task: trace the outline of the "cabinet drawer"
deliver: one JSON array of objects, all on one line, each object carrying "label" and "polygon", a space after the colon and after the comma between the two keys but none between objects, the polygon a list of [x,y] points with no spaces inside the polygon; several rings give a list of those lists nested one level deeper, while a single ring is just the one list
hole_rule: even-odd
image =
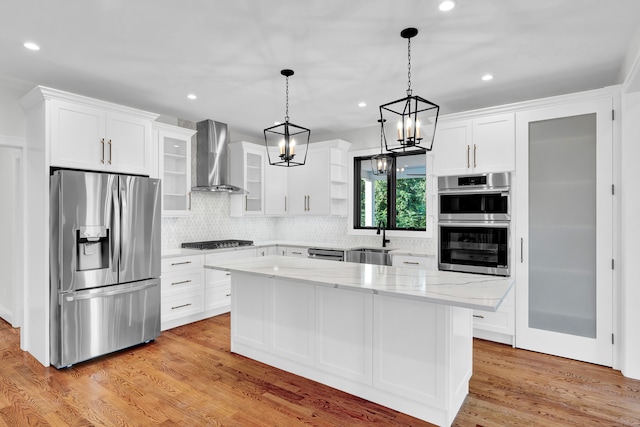
[{"label": "cabinet drawer", "polygon": [[217,270],[211,269],[205,269],[205,287],[209,288],[213,286],[218,286],[231,283],[230,282],[231,273],[226,271]]},{"label": "cabinet drawer", "polygon": [[162,288],[162,296],[168,296],[177,293],[188,293],[202,289],[202,270],[197,270],[192,272],[177,272],[164,274],[161,278]]},{"label": "cabinet drawer", "polygon": [[223,285],[209,288],[205,290],[205,302],[206,306],[205,309],[207,310],[223,306],[231,305],[231,289],[230,285]]},{"label": "cabinet drawer", "polygon": [[480,329],[488,331],[512,335],[514,334],[513,309],[510,309],[500,308],[497,312],[473,311],[473,324],[474,328]]},{"label": "cabinet drawer", "polygon": [[432,269],[434,263],[432,257],[413,256],[399,255],[392,255],[392,263],[394,267],[419,268]]},{"label": "cabinet drawer", "polygon": [[190,256],[177,257],[169,258],[165,258],[161,260],[161,269],[162,275],[175,271],[180,271],[190,269],[201,268],[203,265],[203,255],[192,255]]},{"label": "cabinet drawer", "polygon": [[186,295],[182,294],[167,298],[162,297],[161,312],[161,318],[163,322],[177,318],[199,313],[203,311],[203,291],[191,293]]}]

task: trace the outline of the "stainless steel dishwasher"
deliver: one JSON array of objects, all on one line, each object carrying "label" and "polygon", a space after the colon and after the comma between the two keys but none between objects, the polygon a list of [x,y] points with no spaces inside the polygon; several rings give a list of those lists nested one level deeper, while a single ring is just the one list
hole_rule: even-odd
[{"label": "stainless steel dishwasher", "polygon": [[308,258],[319,259],[331,260],[338,261],[344,261],[345,254],[344,250],[331,249],[315,248],[308,248]]}]

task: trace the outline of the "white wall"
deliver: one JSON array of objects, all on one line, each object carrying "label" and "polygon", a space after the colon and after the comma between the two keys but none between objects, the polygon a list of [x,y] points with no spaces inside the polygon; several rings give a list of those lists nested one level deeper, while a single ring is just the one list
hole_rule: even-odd
[{"label": "white wall", "polygon": [[15,167],[15,159],[21,157],[21,150],[14,148],[9,148],[0,146],[0,198],[3,202],[0,205],[0,272],[3,272],[0,276],[0,316],[9,323],[13,323],[14,307],[14,293],[13,288],[18,285],[14,282],[17,271],[14,271],[17,257],[13,255],[15,250],[14,233],[15,225],[13,200],[15,200],[16,186],[14,178],[16,172]]},{"label": "white wall", "polygon": [[6,77],[0,76],[0,135],[19,137],[24,138],[26,133],[26,121],[24,112],[17,101],[36,85],[31,83],[12,79]]}]

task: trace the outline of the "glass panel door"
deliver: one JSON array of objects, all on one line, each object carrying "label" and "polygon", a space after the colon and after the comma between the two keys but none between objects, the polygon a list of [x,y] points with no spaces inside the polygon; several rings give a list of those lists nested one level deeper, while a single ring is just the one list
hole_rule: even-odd
[{"label": "glass panel door", "polygon": [[596,113],[588,114],[529,123],[529,327],[592,338],[596,338]]},{"label": "glass panel door", "polygon": [[516,231],[516,347],[611,366],[613,351],[611,341],[612,327],[612,279],[613,229],[611,185],[613,181],[612,146],[611,98],[602,98],[562,105],[516,113],[516,143],[518,147],[516,159],[515,215]]}]

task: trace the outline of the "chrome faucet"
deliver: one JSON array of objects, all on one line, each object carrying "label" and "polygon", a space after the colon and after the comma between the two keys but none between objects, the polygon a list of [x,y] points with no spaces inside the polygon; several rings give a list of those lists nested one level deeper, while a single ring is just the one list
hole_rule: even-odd
[{"label": "chrome faucet", "polygon": [[385,228],[382,224],[382,221],[380,221],[378,225],[376,234],[380,235],[381,227],[382,229],[382,246],[383,248],[387,246],[385,245],[391,241],[388,239],[386,239]]}]

